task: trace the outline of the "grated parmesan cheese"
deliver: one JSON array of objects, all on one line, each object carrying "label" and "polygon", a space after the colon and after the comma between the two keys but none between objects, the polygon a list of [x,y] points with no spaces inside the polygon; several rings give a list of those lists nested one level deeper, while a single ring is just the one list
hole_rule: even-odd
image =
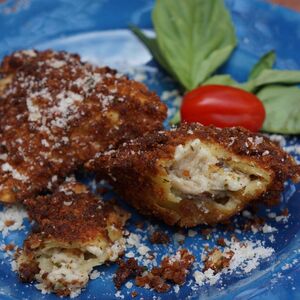
[{"label": "grated parmesan cheese", "polygon": [[[16,205],[12,206],[5,206],[3,210],[1,211],[0,212],[0,231],[2,232],[2,236],[5,237],[8,235],[9,231],[12,231],[19,230],[23,229],[23,224],[24,218],[28,218],[28,215],[25,209],[19,205]],[[8,227],[7,224],[11,224]]]},{"label": "grated parmesan cheese", "polygon": [[237,242],[233,240],[224,248],[224,253],[231,251],[234,253],[228,268],[224,268],[221,272],[215,274],[214,270],[210,269],[204,271],[196,270],[193,275],[196,283],[200,286],[206,284],[213,285],[217,283],[220,279],[222,275],[237,274],[246,274],[250,272],[256,268],[259,264],[259,260],[265,259],[269,257],[274,253],[274,249],[270,247],[264,247],[263,242],[259,240],[255,242],[249,241]]},{"label": "grated parmesan cheese", "polygon": [[11,173],[13,178],[17,180],[23,181],[27,181],[28,179],[29,178],[25,175],[20,173],[15,169],[8,163],[3,163],[1,167],[4,172],[9,172]]}]

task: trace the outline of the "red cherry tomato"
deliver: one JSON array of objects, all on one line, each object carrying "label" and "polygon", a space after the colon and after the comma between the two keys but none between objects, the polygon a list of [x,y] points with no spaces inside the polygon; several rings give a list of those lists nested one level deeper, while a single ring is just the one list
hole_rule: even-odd
[{"label": "red cherry tomato", "polygon": [[198,122],[204,125],[214,125],[222,128],[224,127],[239,126],[243,127],[255,132],[261,129],[265,116],[265,110],[263,104],[255,95],[240,89],[232,87],[219,85],[207,85],[195,89],[189,92],[184,96],[181,108],[181,120],[188,122]]}]

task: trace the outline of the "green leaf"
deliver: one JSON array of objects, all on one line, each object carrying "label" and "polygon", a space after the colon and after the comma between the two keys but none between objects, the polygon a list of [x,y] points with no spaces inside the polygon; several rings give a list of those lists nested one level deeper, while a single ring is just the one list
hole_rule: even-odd
[{"label": "green leaf", "polygon": [[230,75],[225,74],[223,75],[216,75],[209,78],[201,85],[215,85],[213,84],[220,85],[231,86],[235,87],[239,87],[240,85],[238,82],[233,79]]},{"label": "green leaf", "polygon": [[263,70],[268,69],[272,69],[276,59],[276,55],[274,50],[273,50],[263,55],[260,59],[254,66],[251,72],[250,71],[249,80],[251,80],[257,78],[261,73]]},{"label": "green leaf", "polygon": [[191,90],[203,82],[219,67],[227,60],[236,45],[236,40],[234,28],[232,24],[230,16],[224,5],[223,0],[157,0],[153,12],[152,17],[155,31],[156,31],[158,45],[161,52],[168,64],[180,82],[187,90]]},{"label": "green leaf", "polygon": [[135,34],[140,41],[144,43],[144,44],[148,49],[154,58],[170,75],[174,75],[174,74],[164,57],[161,52],[158,46],[157,41],[155,38],[150,38],[145,35],[139,28],[133,25],[129,25],[130,30]]},{"label": "green leaf", "polygon": [[276,85],[270,85],[272,86],[267,86],[261,89],[257,95],[263,103],[265,107],[267,116],[263,126],[263,130],[269,132],[275,133],[290,134],[300,134],[300,89],[297,87],[291,87]]},{"label": "green leaf", "polygon": [[173,117],[169,122],[169,124],[174,125],[175,125],[179,124],[181,120],[180,111],[178,110]]},{"label": "green leaf", "polygon": [[284,70],[265,70],[254,80],[255,82],[255,87],[258,87],[263,85],[272,84],[296,84],[300,83],[300,71]]},{"label": "green leaf", "polygon": [[284,70],[268,70],[264,69],[258,77],[252,80],[250,80],[244,84],[245,89],[251,92],[256,92],[258,88],[259,88],[266,85],[283,84],[288,85],[292,85],[300,83],[300,71]]}]

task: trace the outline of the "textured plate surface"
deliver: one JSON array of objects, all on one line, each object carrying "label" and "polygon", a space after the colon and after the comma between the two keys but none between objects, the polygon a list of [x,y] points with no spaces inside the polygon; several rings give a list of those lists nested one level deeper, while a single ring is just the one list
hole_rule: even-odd
[{"label": "textured plate surface", "polygon": [[[176,86],[163,72],[159,71],[146,50],[127,30],[128,24],[132,23],[151,30],[151,21],[150,14],[153,4],[153,0],[109,0],[88,1],[74,0],[34,0],[8,0],[0,3],[0,58],[14,50],[28,48],[44,49],[48,48],[61,49],[80,53],[84,59],[100,64],[107,64],[129,73],[132,77],[143,81],[152,89],[162,95],[163,91],[172,91]],[[276,228],[275,240],[272,244],[268,234],[243,233],[240,237],[254,240],[258,239],[266,241],[266,246],[274,247],[275,252],[270,259],[261,263],[257,269],[246,275],[233,275],[223,278],[223,283],[212,286],[204,286],[191,289],[194,284],[182,286],[177,294],[172,290],[167,294],[159,294],[136,288],[129,290],[123,288],[119,294],[127,299],[132,299],[130,292],[135,289],[139,294],[138,298],[183,299],[187,297],[195,299],[300,299],[300,258],[300,187],[288,184],[279,207],[272,208],[271,212],[279,212],[280,208],[288,207],[291,215],[287,224],[272,221],[268,223]],[[292,11],[257,0],[228,0],[226,2],[232,14],[239,40],[239,46],[230,60],[220,71],[230,73],[238,80],[244,80],[251,67],[262,54],[271,49],[275,49],[278,55],[276,68],[300,69],[299,47],[300,43],[300,15]],[[11,271],[9,260],[4,257],[4,252],[0,252],[0,299],[60,299],[53,295],[43,295],[32,285],[24,285],[19,282],[15,273]],[[111,282],[116,266],[104,266],[97,269],[101,272],[101,277],[90,282],[78,299],[114,299],[116,290]],[[199,262],[204,243],[213,244],[213,238],[209,241],[203,239],[200,234],[195,237],[187,237],[183,246],[191,249]],[[4,238],[0,235],[0,244],[12,242],[20,246],[30,225],[26,222],[26,230],[14,232]],[[167,253],[167,250],[175,251],[178,247],[175,242],[167,248],[155,245],[155,250],[159,252],[159,257]],[[129,230],[137,231],[132,224],[143,218],[132,211],[133,217],[128,227]],[[299,137],[288,137],[287,146],[300,144]],[[152,221],[152,224],[166,230],[171,236],[176,230]],[[95,188],[92,178],[86,176],[80,179]],[[167,101],[171,114],[175,111],[172,99]],[[147,243],[147,232],[138,232]],[[266,210],[262,208],[261,215],[266,215]],[[193,277],[189,276],[187,280],[193,282]],[[223,235],[219,229],[215,234]],[[285,268],[288,263],[291,267]],[[153,245],[147,245],[153,249]]]}]

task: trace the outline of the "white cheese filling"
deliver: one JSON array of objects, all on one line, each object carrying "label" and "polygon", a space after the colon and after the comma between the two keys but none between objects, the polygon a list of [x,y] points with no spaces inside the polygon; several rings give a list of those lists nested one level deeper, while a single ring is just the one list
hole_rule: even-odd
[{"label": "white cheese filling", "polygon": [[198,139],[196,139],[186,144],[177,146],[175,152],[173,164],[169,168],[169,179],[174,193],[179,195],[186,194],[193,196],[208,192],[213,195],[217,195],[227,191],[234,192],[244,189],[251,181],[248,175],[241,172],[234,170],[228,166],[222,165],[221,161],[215,156],[209,148]]},{"label": "white cheese filling", "polygon": [[93,267],[101,265],[106,261],[115,261],[124,250],[125,241],[122,237],[120,240],[109,246],[107,245],[102,247],[94,245],[86,247],[85,252],[78,249],[56,248],[52,248],[44,251],[37,259],[40,270],[39,274],[36,275],[36,278],[40,283],[37,288],[48,290],[50,286],[50,290],[60,290],[66,288],[72,292],[77,292],[86,285],[89,279],[89,276],[93,269]]}]

